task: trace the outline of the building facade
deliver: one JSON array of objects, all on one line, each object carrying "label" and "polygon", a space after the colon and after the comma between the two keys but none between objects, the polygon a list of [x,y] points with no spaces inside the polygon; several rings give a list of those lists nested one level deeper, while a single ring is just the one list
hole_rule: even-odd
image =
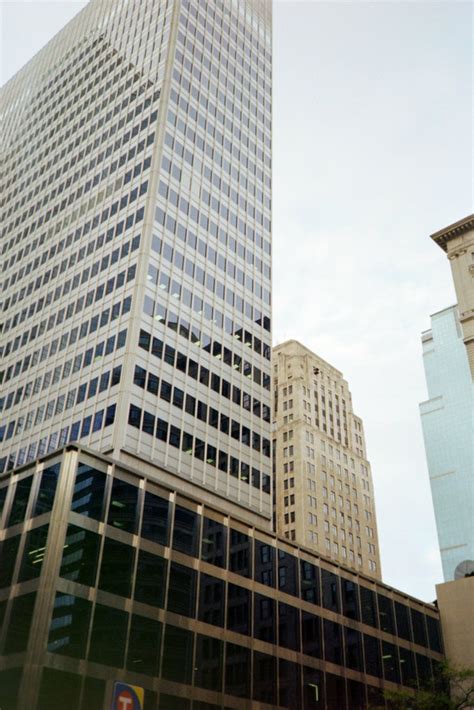
[{"label": "building facade", "polygon": [[274,422],[274,464],[276,529],[280,534],[357,571],[380,579],[381,573],[373,488],[370,465],[367,459],[362,420],[354,414],[349,388],[341,372],[296,341],[292,340],[275,347],[273,352]]},{"label": "building facade", "polygon": [[3,88],[1,95],[4,220],[1,234],[0,471],[10,470],[74,440],[132,463],[137,456],[160,465],[162,478],[172,485],[177,476],[185,489],[205,490],[210,499],[227,498],[231,509],[270,526],[272,511],[270,449],[271,265],[271,3],[264,0],[230,0],[205,3],[194,0],[166,0],[131,3],[126,0],[94,0]]},{"label": "building facade", "polygon": [[71,444],[65,448],[0,477],[0,705],[3,710],[104,710],[110,706],[115,680],[144,689],[145,710],[213,710],[219,708],[293,708],[297,710],[357,710],[383,703],[382,690],[424,684],[443,657],[437,608],[404,595],[355,570],[340,565],[209,504],[160,483],[154,465],[143,460],[137,468]]},{"label": "building facade", "polygon": [[458,306],[453,306],[431,316],[431,330],[422,333],[423,360],[429,399],[420,404],[420,412],[443,571],[445,581],[454,580],[457,566],[466,561],[474,561],[474,456],[473,452],[474,430],[474,387],[458,315]]}]

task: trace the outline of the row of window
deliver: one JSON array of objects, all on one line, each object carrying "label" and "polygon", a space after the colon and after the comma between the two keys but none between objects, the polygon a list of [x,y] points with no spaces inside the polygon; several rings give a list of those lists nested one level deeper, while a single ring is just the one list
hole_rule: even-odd
[{"label": "row of window", "polygon": [[[210,374],[210,370],[169,345],[165,345],[163,341],[153,336],[141,329],[139,339],[139,347],[143,349],[159,359],[163,359],[168,364],[204,385],[208,386],[228,399],[232,398],[232,401],[257,417],[261,418],[266,422],[270,422],[270,407],[254,397],[214,373]],[[243,372],[242,368],[242,360],[225,347],[223,349],[215,347],[212,351],[210,347],[206,350],[215,357],[222,358],[225,363],[234,367],[238,371]],[[158,390],[151,377],[145,387],[152,393],[156,394]],[[140,386],[145,388],[144,379]]]},{"label": "row of window", "polygon": [[180,450],[211,466],[216,467],[221,471],[252,485],[257,489],[261,489],[266,493],[270,493],[270,477],[257,469],[231,455],[224,451],[218,450],[215,446],[200,439],[184,431],[149,412],[132,404],[130,405],[128,422],[130,426],[139,429],[144,433],[149,435]]},{"label": "row of window", "polygon": [[64,365],[58,365],[54,369],[46,371],[42,377],[41,375],[34,380],[29,381],[25,386],[21,386],[16,390],[11,392],[5,397],[0,397],[0,413],[4,409],[6,411],[20,402],[25,400],[29,400],[36,394],[52,385],[57,383],[75,373],[83,370],[99,359],[108,355],[125,346],[127,330],[125,329],[116,334],[112,335],[82,353],[78,353],[75,357],[65,361]]},{"label": "row of window", "polygon": [[38,407],[29,411],[27,417],[19,417],[17,421],[12,421],[7,425],[0,426],[0,443],[29,430],[33,426],[38,426],[52,417],[58,415],[74,406],[79,404],[115,386],[120,382],[122,366],[118,365],[114,369],[103,372],[100,377],[94,377],[87,383],[82,384]]},{"label": "row of window", "polygon": [[[249,447],[258,452],[262,452],[264,456],[270,457],[270,441],[239,422],[231,419],[226,415],[193,396],[185,393],[182,389],[162,379],[160,384],[159,378],[155,375],[136,365],[134,375],[134,384],[170,403],[194,417]],[[201,366],[200,371],[207,370],[207,386],[221,395],[221,378]],[[222,395],[229,399],[231,395],[230,385],[222,379]],[[224,383],[229,386],[224,388]]]}]

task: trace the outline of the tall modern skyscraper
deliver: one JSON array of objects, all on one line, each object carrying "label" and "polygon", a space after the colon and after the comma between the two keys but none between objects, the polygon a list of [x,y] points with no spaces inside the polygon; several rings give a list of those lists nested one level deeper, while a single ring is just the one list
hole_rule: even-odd
[{"label": "tall modern skyscraper", "polygon": [[271,236],[271,4],[265,0],[198,2],[194,0],[126,1],[94,0],[2,89],[3,228],[1,232],[0,471],[14,469],[73,440],[151,472],[161,466],[160,478],[171,485],[179,476],[183,490],[205,489],[208,500],[226,498],[231,512],[270,524],[272,508],[270,472]]},{"label": "tall modern skyscraper", "polygon": [[370,465],[367,459],[362,420],[354,414],[350,390],[341,372],[296,341],[290,340],[274,348],[273,362],[274,376],[274,461],[276,526],[278,533],[344,565],[376,578],[381,576],[374,496]]}]

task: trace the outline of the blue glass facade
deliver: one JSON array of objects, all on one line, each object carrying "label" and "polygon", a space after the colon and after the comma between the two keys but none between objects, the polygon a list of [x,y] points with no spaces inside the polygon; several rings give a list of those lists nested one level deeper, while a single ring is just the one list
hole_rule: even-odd
[{"label": "blue glass facade", "polygon": [[457,305],[432,315],[431,320],[431,330],[422,334],[424,366],[429,398],[420,405],[421,418],[445,582],[454,579],[455,569],[462,561],[474,559],[474,500],[473,421],[474,387],[458,317]]}]

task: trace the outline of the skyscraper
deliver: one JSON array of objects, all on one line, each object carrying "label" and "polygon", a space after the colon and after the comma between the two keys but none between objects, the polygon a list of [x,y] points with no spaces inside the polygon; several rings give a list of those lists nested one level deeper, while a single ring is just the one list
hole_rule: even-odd
[{"label": "skyscraper", "polygon": [[274,348],[273,365],[274,373],[274,456],[276,500],[276,525],[278,533],[342,564],[377,578],[381,576],[374,496],[370,465],[367,459],[362,420],[354,414],[350,390],[341,372],[296,341],[290,340]]},{"label": "skyscraper", "polygon": [[263,0],[200,3],[187,0],[140,2],[94,0],[2,89],[4,226],[2,233],[0,384],[0,472],[20,466],[73,440],[133,464],[138,455],[145,466],[159,465],[161,479],[170,483],[178,476],[184,489],[205,488],[208,499],[226,497],[232,510],[271,524],[270,454],[271,256],[271,4]]}]

